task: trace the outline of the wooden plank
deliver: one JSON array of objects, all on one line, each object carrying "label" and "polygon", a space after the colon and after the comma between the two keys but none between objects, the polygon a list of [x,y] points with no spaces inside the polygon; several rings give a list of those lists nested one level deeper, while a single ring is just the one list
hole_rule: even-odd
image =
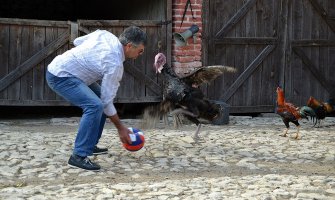
[{"label": "wooden plank", "polygon": [[[44,66],[44,60],[48,55],[47,55],[38,63],[31,67],[33,71],[33,84],[32,99],[35,100],[41,100],[43,99],[44,87],[44,80],[45,75]],[[34,27],[33,42],[33,52],[37,52],[44,48],[45,44],[45,27]],[[53,53],[52,51],[49,55],[52,53]]]},{"label": "wooden plank", "polygon": [[58,27],[68,27],[68,22],[66,21],[60,21],[42,20],[25,19],[7,18],[0,18],[0,24],[18,25],[35,26],[41,26],[45,27],[47,26]]},{"label": "wooden plank", "polygon": [[273,105],[256,105],[254,106],[233,106],[229,107],[230,114],[231,113],[258,113],[267,112],[271,113],[275,111],[275,106]]},{"label": "wooden plank", "polygon": [[113,26],[115,27],[120,26],[125,27],[134,25],[135,26],[144,26],[148,27],[149,26],[161,26],[162,21],[160,20],[78,20],[78,23],[80,23],[80,26],[95,27],[104,27]]},{"label": "wooden plank", "polygon": [[60,47],[68,42],[69,37],[69,33],[68,32],[64,32],[58,39],[48,45],[40,51],[31,57],[31,58],[15,68],[16,69],[12,71],[6,76],[0,80],[0,92],[4,89],[9,85],[16,80],[21,76],[28,71],[33,67],[44,59],[55,51]]},{"label": "wooden plank", "polygon": [[275,45],[268,45],[255,59],[247,68],[236,80],[231,86],[220,98],[220,100],[222,100],[226,103],[229,99],[235,92],[245,81],[253,72],[262,62],[274,49],[275,47]]},{"label": "wooden plank", "polygon": [[72,105],[68,102],[63,100],[25,100],[15,99],[1,100],[0,98],[0,105],[4,106],[8,105],[9,106],[68,106]]},{"label": "wooden plank", "polygon": [[320,73],[319,73],[317,69],[312,62],[303,51],[303,50],[297,47],[294,47],[293,50],[301,59],[302,61],[305,65],[311,72],[325,89],[330,93],[328,94],[333,94],[335,90],[335,85],[334,85],[327,81],[325,77]]},{"label": "wooden plank", "polygon": [[278,43],[277,38],[266,38],[256,37],[258,38],[252,37],[233,37],[235,38],[230,38],[216,39],[214,40],[215,44],[250,44],[254,45],[255,44],[264,44],[268,45],[272,44],[276,44]]},{"label": "wooden plank", "polygon": [[[9,41],[9,25],[6,25],[0,24],[0,59],[1,63],[0,68],[0,78],[1,78],[8,74],[9,55],[10,42]],[[4,91],[0,91],[0,99],[7,99],[7,90],[2,90]]]},{"label": "wooden plank", "polygon": [[[21,58],[22,44],[22,26],[11,25],[10,28],[9,36],[10,40],[9,57],[8,70],[9,74],[13,73],[17,70],[17,66],[20,65]],[[16,81],[16,79],[14,80],[6,83],[8,87],[7,89],[8,93],[8,99],[19,99],[20,97],[20,80]],[[6,79],[7,75],[6,75],[4,79]]]},{"label": "wooden plank", "polygon": [[72,22],[70,22],[70,43],[73,44],[73,42],[78,36],[78,32],[79,34],[78,29],[78,23]]},{"label": "wooden plank", "polygon": [[[56,27],[46,27],[46,36],[45,40],[46,44],[49,44],[56,39],[57,39],[58,35],[57,34],[58,28]],[[46,81],[44,83],[44,94],[43,99],[46,100],[55,100],[56,98],[56,94],[48,85]],[[57,51],[56,51],[53,53],[44,60],[45,64],[44,69],[46,72],[47,68],[47,67],[51,62],[57,55]]]},{"label": "wooden plank", "polygon": [[[150,77],[150,79],[155,80],[157,84],[159,81],[158,77],[153,67],[154,59],[155,55],[159,52],[163,52],[166,55],[168,55],[166,48],[166,44],[167,40],[166,35],[166,25],[162,25],[162,28],[158,29],[149,27],[147,30],[148,38],[151,38],[149,42],[147,44],[145,52],[145,58],[142,65],[144,66],[142,70],[146,75],[148,77]],[[143,93],[146,97],[151,96],[155,96],[158,94],[156,94],[150,89],[149,89],[147,85],[144,85],[144,89]]]},{"label": "wooden plank", "polygon": [[311,40],[307,39],[303,39],[299,40],[292,40],[291,44],[293,45],[291,46],[316,46],[314,47],[321,46],[335,46],[335,40],[319,39],[315,39]]},{"label": "wooden plank", "polygon": [[227,34],[227,32],[229,32],[246,14],[255,4],[256,2],[256,0],[249,0],[249,1],[245,3],[241,9],[227,22],[223,28],[216,33],[215,38],[221,38]]},{"label": "wooden plank", "polygon": [[324,9],[318,2],[317,0],[309,0],[312,5],[317,12],[324,20],[328,25],[333,32],[335,32],[335,23],[334,18],[330,17],[326,11]]},{"label": "wooden plank", "polygon": [[283,41],[287,43],[287,48],[285,52],[284,52],[287,56],[285,63],[286,64],[284,81],[282,86],[284,89],[286,99],[295,104],[300,103],[300,98],[297,92],[300,92],[295,89],[296,88],[300,89],[304,86],[301,81],[303,79],[301,65],[302,67],[302,63],[300,59],[297,59],[297,57],[294,53],[291,45],[290,40],[301,40],[304,36],[303,37],[304,27],[304,15],[303,8],[305,7],[303,1],[293,1],[287,0],[289,4],[288,3],[289,8],[289,12],[288,16],[292,16],[287,23],[288,28],[288,32],[289,36]]},{"label": "wooden plank", "polygon": [[[34,54],[33,47],[33,39],[32,41],[33,35],[33,26],[23,26],[22,35],[23,40],[22,42],[22,46],[21,59],[20,64],[27,60]],[[22,76],[21,75],[20,82],[21,86],[20,87],[20,100],[31,100],[32,98],[32,92],[33,88],[32,79],[32,71],[28,71],[27,73]]]}]

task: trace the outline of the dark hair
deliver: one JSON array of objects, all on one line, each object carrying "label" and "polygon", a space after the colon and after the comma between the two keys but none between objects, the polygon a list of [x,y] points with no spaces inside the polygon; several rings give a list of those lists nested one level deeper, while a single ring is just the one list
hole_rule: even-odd
[{"label": "dark hair", "polygon": [[131,43],[137,46],[137,45],[141,44],[146,45],[147,40],[147,36],[145,32],[138,27],[136,26],[131,26],[127,28],[123,31],[123,32],[119,37],[119,41],[120,41],[122,45],[127,45],[125,44]]}]

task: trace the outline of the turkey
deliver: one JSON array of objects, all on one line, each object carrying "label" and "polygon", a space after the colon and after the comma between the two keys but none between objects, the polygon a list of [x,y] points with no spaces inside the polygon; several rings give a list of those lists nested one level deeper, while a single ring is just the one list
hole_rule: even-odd
[{"label": "turkey", "polygon": [[147,107],[144,112],[143,118],[145,127],[151,126],[156,123],[156,121],[165,116],[169,113],[175,116],[180,114],[186,117],[187,119],[196,124],[197,128],[193,138],[197,141],[201,125],[199,119],[204,119],[210,121],[212,121],[218,117],[220,113],[220,107],[216,104],[210,102],[205,96],[199,87],[201,84],[210,82],[225,72],[235,72],[236,68],[221,65],[202,67],[195,70],[186,76],[184,77],[179,77],[171,67],[167,65],[165,55],[162,53],[158,53],[155,57],[154,65],[156,72],[163,75],[164,84],[163,91],[163,100],[159,105],[155,106]]}]

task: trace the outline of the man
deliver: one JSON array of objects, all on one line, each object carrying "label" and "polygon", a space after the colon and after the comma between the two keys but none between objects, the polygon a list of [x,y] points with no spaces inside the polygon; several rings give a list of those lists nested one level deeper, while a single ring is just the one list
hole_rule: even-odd
[{"label": "man", "polygon": [[[83,112],[74,145],[73,152],[68,162],[69,166],[95,171],[100,170],[100,166],[89,159],[88,156],[93,155],[107,153],[108,148],[99,148],[97,145],[102,133],[106,118],[107,117],[111,120],[117,129],[120,139],[122,143],[131,143],[129,135],[130,131],[121,122],[114,107],[113,100],[116,95],[119,84],[123,74],[123,63],[126,58],[132,59],[136,59],[139,55],[143,54],[146,43],[146,33],[136,26],[132,26],[125,29],[123,33],[118,38],[110,32],[102,30],[97,30],[87,35],[74,39],[74,45],[75,47],[58,56],[48,65],[48,69],[46,73],[46,79],[50,88],[65,99],[74,105],[82,108]],[[101,79],[101,86],[95,82]]]}]

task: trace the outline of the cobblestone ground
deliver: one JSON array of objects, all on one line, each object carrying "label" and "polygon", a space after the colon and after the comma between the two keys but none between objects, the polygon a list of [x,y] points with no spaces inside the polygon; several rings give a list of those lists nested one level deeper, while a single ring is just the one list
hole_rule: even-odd
[{"label": "cobblestone ground", "polygon": [[[195,125],[186,125],[177,130],[171,126],[167,127],[160,123],[155,129],[145,130],[146,142],[145,147],[137,152],[128,152],[121,145],[115,130],[111,123],[107,123],[99,146],[105,146],[109,148],[109,154],[92,157],[94,161],[100,164],[103,169],[99,172],[89,172],[67,166],[67,161],[70,155],[79,118],[67,118],[24,120],[0,120],[0,199],[124,199],[128,200],[137,199],[200,199],[261,199],[265,200],[288,199],[335,199],[335,118],[327,118],[320,128],[313,128],[309,121],[302,121],[301,140],[292,139],[297,128],[292,127],[287,138],[278,136],[283,132],[284,125],[278,117],[238,117],[230,116],[230,124],[221,126],[209,125],[203,125],[200,134],[201,138],[196,144],[191,137],[196,129]],[[129,126],[138,127],[139,120],[122,120]]]}]

